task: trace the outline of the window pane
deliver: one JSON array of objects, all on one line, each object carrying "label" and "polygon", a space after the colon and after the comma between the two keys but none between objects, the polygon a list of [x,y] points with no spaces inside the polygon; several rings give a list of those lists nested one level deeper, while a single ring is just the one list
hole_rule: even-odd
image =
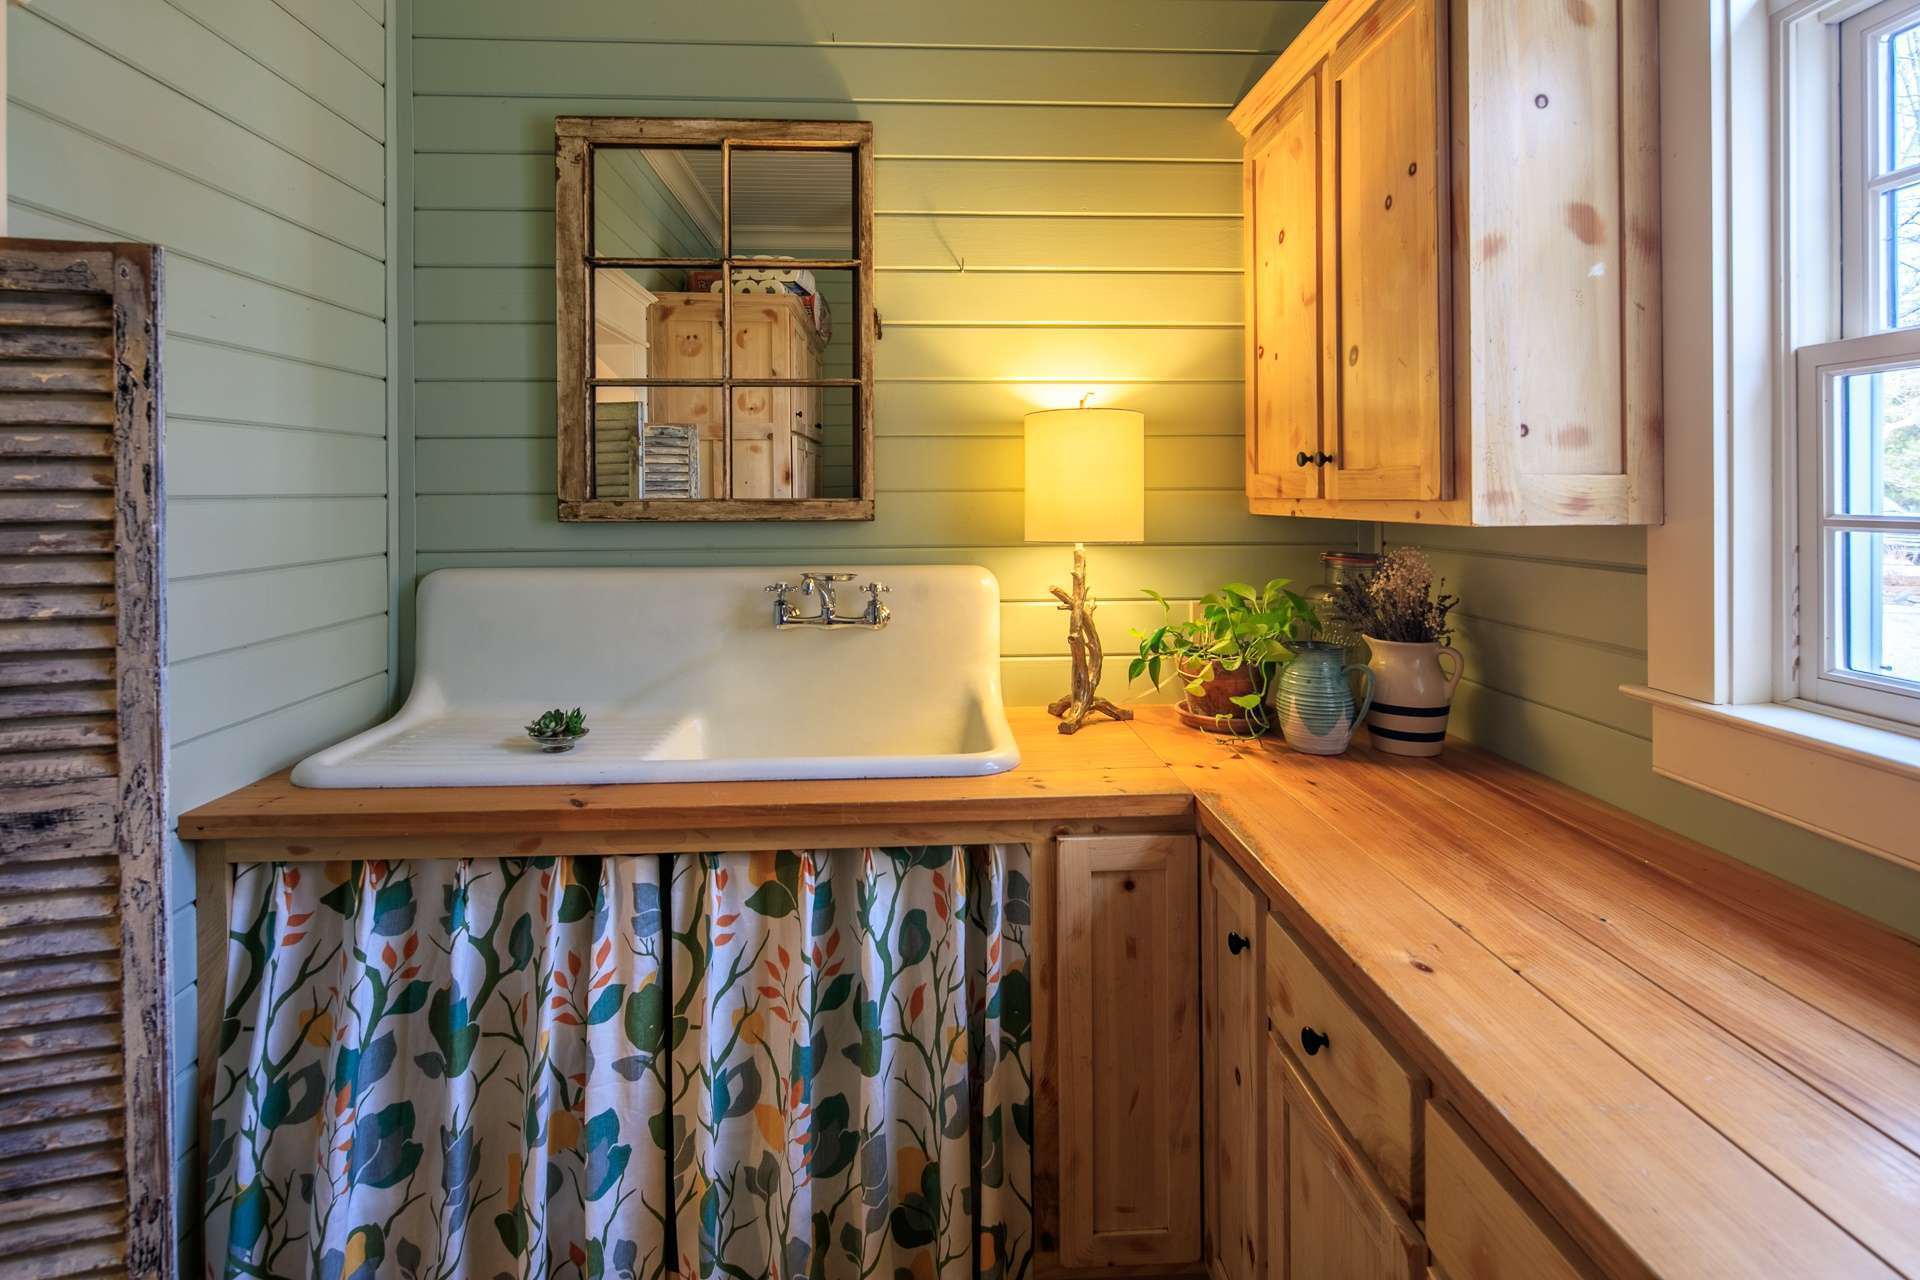
[{"label": "window pane", "polygon": [[716,259],[720,256],[721,152],[716,148],[663,148],[595,147],[593,151],[593,222],[591,251],[598,256],[685,259]]},{"label": "window pane", "polygon": [[855,154],[849,151],[819,150],[788,151],[741,147],[732,152],[732,252],[735,257],[779,257],[844,260],[853,257],[856,213]]},{"label": "window pane", "polygon": [[1881,198],[1884,277],[1882,283],[1885,299],[1885,324],[1891,328],[1904,328],[1920,323],[1920,182],[1896,188],[1884,193]]},{"label": "window pane", "polygon": [[1850,515],[1920,514],[1920,366],[1849,375],[1840,384],[1839,418],[1842,428],[1836,447],[1837,512]]},{"label": "window pane", "polygon": [[1894,33],[1885,39],[1883,61],[1883,89],[1886,107],[1883,172],[1889,172],[1920,161],[1920,23]]},{"label": "window pane", "polygon": [[1837,533],[1842,588],[1839,601],[1842,663],[1847,669],[1867,675],[1915,682],[1920,688],[1920,535],[1901,535],[1849,531]]}]

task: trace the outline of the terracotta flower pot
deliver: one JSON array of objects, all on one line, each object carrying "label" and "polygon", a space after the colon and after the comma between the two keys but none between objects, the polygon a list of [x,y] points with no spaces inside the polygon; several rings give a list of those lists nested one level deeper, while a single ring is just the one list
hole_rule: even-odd
[{"label": "terracotta flower pot", "polygon": [[[1237,696],[1245,696],[1254,692],[1253,673],[1246,665],[1232,671],[1225,671],[1215,664],[1213,677],[1205,682],[1201,696],[1185,693],[1184,698],[1187,709],[1194,714],[1202,716],[1226,715],[1236,719],[1246,718],[1247,711],[1230,700]],[[1182,659],[1175,665],[1184,683],[1192,681],[1201,669],[1197,664],[1190,668]]]}]

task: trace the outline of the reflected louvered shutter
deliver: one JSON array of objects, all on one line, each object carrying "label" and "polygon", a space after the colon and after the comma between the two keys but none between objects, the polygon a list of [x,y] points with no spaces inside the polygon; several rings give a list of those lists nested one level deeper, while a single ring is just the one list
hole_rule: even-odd
[{"label": "reflected louvered shutter", "polygon": [[163,828],[162,632],[158,251],[146,246],[0,239],[0,1275],[172,1274]]}]

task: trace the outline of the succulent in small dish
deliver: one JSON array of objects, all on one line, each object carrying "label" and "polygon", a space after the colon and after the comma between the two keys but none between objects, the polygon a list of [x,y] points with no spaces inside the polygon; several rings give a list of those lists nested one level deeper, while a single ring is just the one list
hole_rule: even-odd
[{"label": "succulent in small dish", "polygon": [[569,711],[557,708],[547,711],[525,726],[526,733],[544,752],[555,753],[571,750],[588,732],[583,711],[577,707]]}]

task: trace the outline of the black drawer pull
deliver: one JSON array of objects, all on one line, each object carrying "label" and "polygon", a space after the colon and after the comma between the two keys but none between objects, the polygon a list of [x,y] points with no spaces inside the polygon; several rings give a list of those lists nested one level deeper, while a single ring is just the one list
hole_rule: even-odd
[{"label": "black drawer pull", "polygon": [[1239,955],[1250,947],[1251,943],[1250,939],[1236,932],[1230,931],[1227,936],[1227,943],[1230,954]]},{"label": "black drawer pull", "polygon": [[1315,1055],[1322,1049],[1330,1046],[1330,1040],[1328,1036],[1317,1031],[1310,1026],[1303,1026],[1300,1035],[1300,1039],[1304,1052],[1310,1057]]}]

